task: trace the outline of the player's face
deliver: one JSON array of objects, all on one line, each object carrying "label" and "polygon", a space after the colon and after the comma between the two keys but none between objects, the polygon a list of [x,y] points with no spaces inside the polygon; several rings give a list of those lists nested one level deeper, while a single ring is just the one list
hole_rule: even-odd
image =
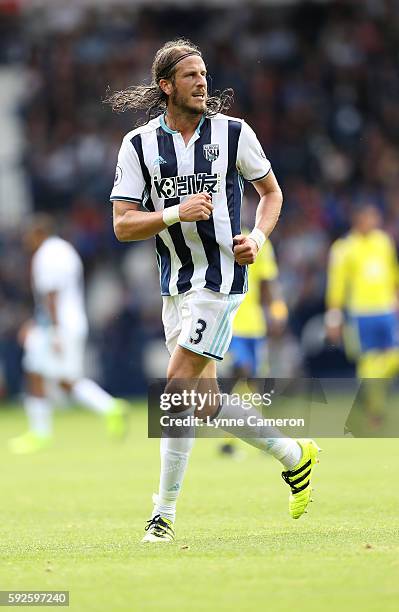
[{"label": "player's face", "polygon": [[206,109],[207,92],[206,69],[204,62],[199,56],[189,56],[177,64],[172,91],[168,102],[181,111],[193,114],[202,114]]},{"label": "player's face", "polygon": [[34,253],[39,247],[43,240],[43,237],[33,228],[28,228],[24,233],[22,237],[22,241],[24,247],[28,253]]},{"label": "player's face", "polygon": [[381,217],[379,212],[374,206],[370,206],[359,212],[356,221],[357,228],[361,233],[366,234],[378,228],[381,224]]}]

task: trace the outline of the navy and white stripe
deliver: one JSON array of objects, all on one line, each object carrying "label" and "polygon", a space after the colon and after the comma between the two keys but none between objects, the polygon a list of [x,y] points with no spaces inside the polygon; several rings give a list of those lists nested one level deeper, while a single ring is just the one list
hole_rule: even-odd
[{"label": "navy and white stripe", "polygon": [[[170,251],[159,235],[155,235],[156,247],[157,263],[159,267],[161,291],[162,295],[168,294],[171,274],[171,258]],[[145,188],[143,191],[143,198],[142,205],[149,211],[155,211],[154,205],[151,199],[151,178],[147,167],[144,161],[144,159],[141,134],[138,134],[131,139],[131,142],[136,152],[145,183]]]},{"label": "navy and white stripe", "polygon": [[243,294],[247,289],[247,275],[245,266],[240,266],[234,261],[233,248],[233,237],[241,231],[240,225],[243,188],[243,179],[254,181],[267,175],[270,170],[270,165],[254,133],[248,125],[241,120],[219,114],[214,117],[202,119],[194,135],[186,146],[180,133],[169,129],[162,115],[125,136],[118,158],[117,178],[110,200],[139,201],[150,211],[158,210],[184,202],[191,194],[205,190],[198,185],[206,176],[207,188],[212,190],[213,213],[208,221],[177,223],[162,231],[156,238],[157,259],[160,271],[161,290],[163,295],[176,295],[197,288],[205,288],[225,294]]},{"label": "navy and white stripe", "polygon": [[[212,214],[209,220],[196,222],[198,234],[203,244],[208,264],[205,275],[205,287],[219,293],[222,280],[220,261],[220,251],[215,232],[214,219]],[[200,136],[196,141],[194,147],[194,174],[203,173],[212,174],[212,163],[205,158],[203,146],[212,143],[212,138],[211,119],[207,118],[203,121],[199,131]]]},{"label": "navy and white stripe", "polygon": [[[176,283],[177,293],[184,293],[192,289],[191,280],[194,271],[194,267],[191,252],[184,239],[182,231],[181,224],[177,223],[169,227],[167,231],[172,239],[176,255],[180,261],[180,266],[178,272],[178,277]],[[167,132],[161,126],[156,129],[159,156],[165,163],[160,164],[160,173],[162,178],[174,177],[178,175],[177,160],[173,139],[173,135]],[[164,208],[166,208],[180,203],[180,198],[164,198]],[[164,292],[164,287],[161,291]]]},{"label": "navy and white stripe", "polygon": [[[239,176],[236,166],[238,144],[242,126],[241,122],[232,120],[228,120],[228,163],[226,177],[226,190],[227,206],[229,213],[232,235],[234,236],[240,233],[241,227],[241,213],[242,193],[239,183]],[[241,266],[234,261],[234,277],[231,289],[231,293],[242,293],[245,287],[247,278],[247,266]]]}]

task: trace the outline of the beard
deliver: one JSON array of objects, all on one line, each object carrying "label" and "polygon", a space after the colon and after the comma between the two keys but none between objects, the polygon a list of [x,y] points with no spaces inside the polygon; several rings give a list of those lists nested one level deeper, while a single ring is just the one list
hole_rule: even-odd
[{"label": "beard", "polygon": [[181,111],[188,114],[197,115],[203,114],[206,109],[206,101],[207,97],[206,94],[202,105],[195,104],[191,96],[187,96],[181,95],[175,88],[170,95],[170,99],[173,105]]}]

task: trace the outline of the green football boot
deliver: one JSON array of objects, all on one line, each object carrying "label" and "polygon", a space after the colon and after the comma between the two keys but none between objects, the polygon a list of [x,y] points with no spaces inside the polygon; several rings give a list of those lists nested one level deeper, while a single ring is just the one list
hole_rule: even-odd
[{"label": "green football boot", "polygon": [[302,457],[298,464],[291,470],[282,472],[282,477],[286,483],[290,486],[291,490],[289,498],[289,512],[292,518],[296,519],[300,518],[305,511],[311,499],[312,488],[311,485],[311,476],[315,464],[319,462],[318,455],[321,450],[313,440],[302,439],[297,441],[302,450]]},{"label": "green football boot", "polygon": [[121,440],[126,436],[128,428],[129,403],[124,400],[120,399],[114,399],[110,410],[105,415],[107,431],[110,437],[116,440]]},{"label": "green football boot", "polygon": [[51,443],[51,436],[47,435],[40,435],[32,431],[29,431],[17,437],[13,438],[8,441],[8,448],[12,453],[20,455],[37,453],[49,447]]}]

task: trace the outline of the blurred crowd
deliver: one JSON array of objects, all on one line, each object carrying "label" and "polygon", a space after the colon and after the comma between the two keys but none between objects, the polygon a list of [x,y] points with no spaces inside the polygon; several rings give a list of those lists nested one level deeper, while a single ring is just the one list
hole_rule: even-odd
[{"label": "blurred crowd", "polygon": [[[399,3],[395,0],[368,0],[325,3],[302,3],[281,7],[242,6],[233,8],[181,7],[156,8],[118,7],[85,10],[72,6],[35,10],[22,15],[2,15],[0,62],[25,68],[26,89],[20,109],[27,137],[23,160],[29,179],[34,209],[54,212],[65,236],[73,242],[86,262],[89,308],[103,378],[112,391],[130,393],[129,372],[145,374],[144,346],[162,335],[156,267],[151,244],[119,245],[113,237],[109,196],[120,139],[141,118],[128,113],[115,116],[103,102],[108,87],[113,90],[147,80],[154,52],[169,38],[185,35],[201,47],[210,71],[210,89],[234,88],[236,98],[230,115],[244,117],[255,130],[272,164],[285,196],[284,211],[272,238],[278,255],[282,283],[290,311],[290,346],[299,346],[306,322],[323,312],[326,258],[330,242],[349,228],[351,208],[364,199],[376,203],[383,211],[387,230],[399,242],[399,70]],[[18,323],[29,311],[28,273],[19,245],[17,232],[0,231],[0,250],[8,255],[0,259],[0,335],[5,338],[1,350],[9,353]],[[244,217],[251,224],[256,202],[255,191],[247,187]],[[126,342],[132,356],[126,367]]]}]

